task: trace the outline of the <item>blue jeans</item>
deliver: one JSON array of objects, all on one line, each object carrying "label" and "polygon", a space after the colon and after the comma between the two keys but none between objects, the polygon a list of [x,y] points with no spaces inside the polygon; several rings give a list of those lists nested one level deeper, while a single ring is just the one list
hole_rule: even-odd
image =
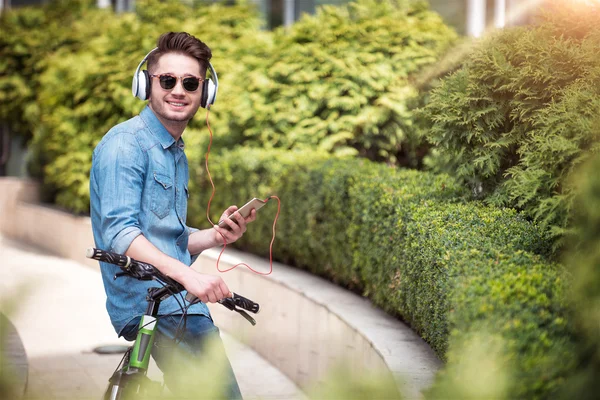
[{"label": "blue jeans", "polygon": [[[151,354],[157,365],[163,373],[165,382],[173,394],[182,399],[191,399],[204,398],[208,395],[212,398],[220,398],[234,400],[242,399],[241,393],[231,366],[227,358],[223,344],[219,334],[219,330],[213,323],[212,318],[202,315],[188,315],[184,330],[182,322],[180,329],[181,333],[176,337],[181,315],[174,315],[159,318],[156,328],[153,348]],[[123,337],[128,340],[135,340],[140,319],[140,316],[131,321],[123,330]],[[214,371],[211,365],[200,365],[209,361],[204,357],[209,350],[211,357],[219,367],[219,371]],[[219,388],[215,388],[215,382],[210,378],[214,376],[218,380],[227,379]],[[210,349],[206,348],[210,342]]]}]

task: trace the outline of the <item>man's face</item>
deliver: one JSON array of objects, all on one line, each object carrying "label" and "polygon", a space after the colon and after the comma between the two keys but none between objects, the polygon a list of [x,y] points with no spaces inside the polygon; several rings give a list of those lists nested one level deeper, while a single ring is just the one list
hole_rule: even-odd
[{"label": "man's face", "polygon": [[148,71],[153,75],[170,74],[178,77],[175,87],[167,91],[161,87],[158,77],[151,78],[151,93],[149,101],[149,106],[161,121],[162,120],[167,123],[172,122],[187,122],[192,119],[199,107],[202,93],[202,84],[200,84],[197,90],[193,92],[189,92],[184,89],[180,77],[192,76],[199,77],[205,77],[201,72],[199,62],[194,58],[186,55],[173,53],[168,53],[160,57],[153,71]]}]

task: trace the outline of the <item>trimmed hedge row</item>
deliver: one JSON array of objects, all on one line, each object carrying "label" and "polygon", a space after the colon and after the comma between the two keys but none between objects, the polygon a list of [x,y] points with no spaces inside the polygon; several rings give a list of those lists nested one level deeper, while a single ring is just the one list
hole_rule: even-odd
[{"label": "trimmed hedge row", "polygon": [[[478,202],[465,203],[460,200],[464,193],[449,176],[390,168],[364,160],[335,158],[319,153],[274,151],[243,149],[212,157],[209,167],[217,188],[211,209],[219,212],[230,204],[241,204],[249,198],[277,194],[283,202],[274,249],[276,259],[327,277],[366,295],[382,308],[408,322],[448,364],[449,375],[462,350],[461,338],[483,330],[493,331],[505,341],[502,362],[513,378],[508,389],[509,397],[548,397],[556,391],[572,366],[572,341],[564,295],[565,281],[560,266],[546,261],[550,250],[543,231],[512,210],[493,208]],[[263,255],[267,254],[276,206],[269,203],[236,246]],[[195,207],[204,208],[210,191],[204,171],[198,166],[192,178],[199,187],[193,192],[202,192],[204,197]],[[207,226],[202,213],[198,211],[190,224]],[[438,396],[435,388],[443,387],[445,374],[429,395]]]},{"label": "trimmed hedge row", "polygon": [[442,264],[449,269],[446,287],[442,289],[449,305],[449,346],[446,354],[447,366],[430,391],[429,397],[439,398],[448,396],[448,389],[464,386],[466,382],[477,379],[479,373],[472,371],[470,376],[456,366],[465,361],[465,351],[477,337],[485,343],[500,339],[501,347],[497,352],[496,368],[508,377],[503,398],[551,398],[560,391],[565,380],[571,375],[575,362],[574,352],[576,347],[567,299],[568,283],[561,265],[549,264],[539,257],[521,250],[503,253],[488,245],[486,249],[480,250],[478,246],[470,250],[460,250],[448,255]]}]

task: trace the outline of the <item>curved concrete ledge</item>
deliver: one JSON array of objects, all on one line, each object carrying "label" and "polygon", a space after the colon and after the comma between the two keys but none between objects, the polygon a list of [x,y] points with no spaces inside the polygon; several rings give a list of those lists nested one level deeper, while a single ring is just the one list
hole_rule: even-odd
[{"label": "curved concrete ledge", "polygon": [[[430,385],[441,363],[426,343],[404,324],[373,306],[368,300],[306,272],[274,262],[272,275],[266,276],[258,275],[241,266],[223,276],[230,288],[260,303],[262,307],[256,318],[258,324],[253,327],[236,313],[231,312],[220,306],[211,306],[217,325],[246,343],[301,387],[322,383],[331,367],[344,365],[357,374],[374,370],[392,374],[405,398],[419,398],[422,390]],[[0,182],[0,232],[7,236],[34,244],[63,257],[69,258],[98,269],[97,263],[84,258],[84,250],[93,244],[89,217],[76,217],[58,210],[22,201],[36,201],[37,197],[34,183],[2,178]],[[218,266],[223,270],[243,262],[260,271],[268,271],[268,260],[227,248]],[[219,249],[212,249],[203,253],[192,267],[204,272],[217,274],[216,265]]]}]

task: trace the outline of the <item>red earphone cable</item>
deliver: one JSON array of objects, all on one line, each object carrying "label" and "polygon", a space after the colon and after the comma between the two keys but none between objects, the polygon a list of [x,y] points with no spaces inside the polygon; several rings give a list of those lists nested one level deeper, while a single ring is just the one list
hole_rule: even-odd
[{"label": "red earphone cable", "polygon": [[[217,259],[216,267],[218,271],[224,273],[232,270],[239,266],[244,266],[253,272],[260,275],[268,275],[272,273],[273,267],[273,254],[272,250],[276,233],[276,224],[280,213],[281,201],[277,196],[273,195],[263,200],[266,202],[273,198],[277,200],[278,204],[277,212],[274,221],[272,230],[273,234],[269,247],[270,261],[270,268],[268,272],[260,272],[255,270],[245,263],[239,263],[230,268],[223,270],[219,269],[219,264],[221,257],[224,252],[227,245],[227,242],[224,235],[219,232],[219,233],[223,239],[223,247]],[[208,164],[209,154],[212,146],[213,134],[209,121],[210,105],[207,106],[206,122],[210,136],[208,148],[205,157],[205,168],[212,188],[212,192],[207,205],[207,212],[206,210],[207,219],[214,229],[215,225],[210,218],[210,206],[215,194],[216,189],[209,170]]]}]

